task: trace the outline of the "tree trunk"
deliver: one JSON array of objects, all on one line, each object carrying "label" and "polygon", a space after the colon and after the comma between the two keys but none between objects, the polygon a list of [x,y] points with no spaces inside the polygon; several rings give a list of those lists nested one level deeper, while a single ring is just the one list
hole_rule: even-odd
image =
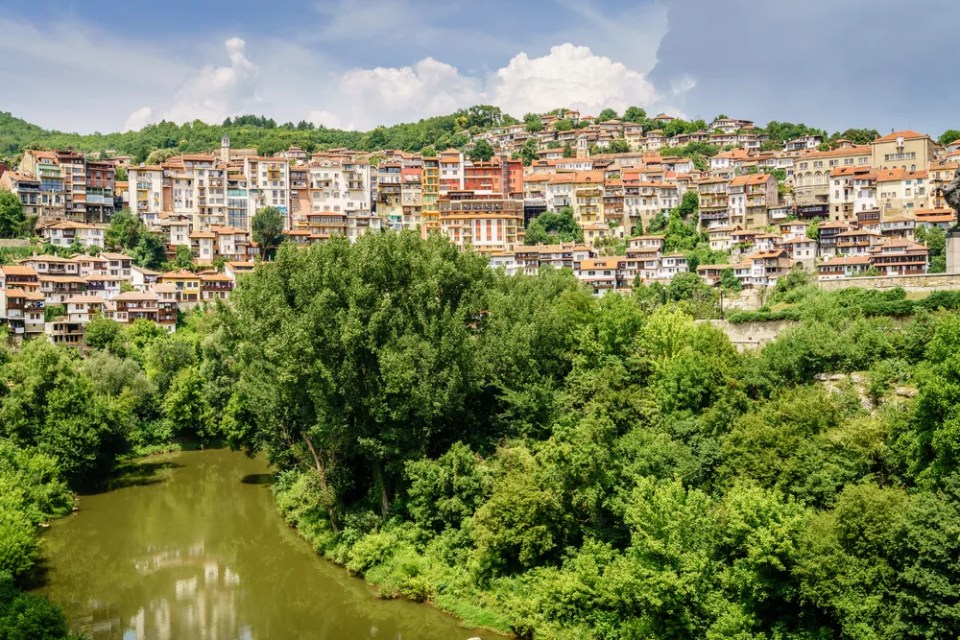
[{"label": "tree trunk", "polygon": [[[329,496],[329,487],[325,468],[317,451],[308,435],[303,432],[303,438],[314,461],[324,496],[325,502]],[[335,534],[339,533],[339,529],[333,506],[328,503],[326,507],[331,526]]]},{"label": "tree trunk", "polygon": [[390,508],[390,502],[387,490],[385,478],[382,463],[378,458],[373,459],[373,470],[375,483],[380,492],[381,510],[382,517],[385,521]]}]

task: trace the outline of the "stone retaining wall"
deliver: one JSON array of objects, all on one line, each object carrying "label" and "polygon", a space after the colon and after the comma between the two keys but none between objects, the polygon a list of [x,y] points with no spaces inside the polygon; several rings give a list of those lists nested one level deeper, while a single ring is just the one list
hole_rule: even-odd
[{"label": "stone retaining wall", "polygon": [[906,276],[887,276],[847,278],[832,280],[820,281],[819,285],[822,290],[831,291],[846,288],[858,288],[880,290],[899,288],[910,291],[960,290],[960,274],[930,274]]},{"label": "stone retaining wall", "polygon": [[790,320],[755,322],[731,323],[725,320],[708,320],[712,325],[725,333],[736,348],[741,351],[751,349],[757,349],[774,340],[783,332],[798,325],[798,322]]}]

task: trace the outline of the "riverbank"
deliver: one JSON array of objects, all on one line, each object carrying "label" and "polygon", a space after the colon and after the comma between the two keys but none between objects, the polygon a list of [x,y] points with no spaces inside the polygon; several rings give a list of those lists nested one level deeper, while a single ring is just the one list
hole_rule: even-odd
[{"label": "riverbank", "polygon": [[[300,536],[307,541],[317,554],[376,588],[380,597],[386,599],[400,598],[428,605],[454,617],[465,627],[487,630],[502,636],[515,637],[521,629],[504,600],[516,594],[519,584],[517,580],[502,578],[491,581],[487,589],[478,587],[467,567],[468,559],[455,550],[463,541],[441,536],[428,541],[413,526],[392,521],[370,533],[369,525],[374,525],[375,516],[368,522],[357,520],[350,522],[337,535],[328,527],[325,518],[310,505],[303,502],[302,485],[291,471],[272,487],[277,507],[285,522]],[[457,553],[456,562],[443,562],[448,553]]]},{"label": "riverbank", "polygon": [[429,640],[464,639],[479,635],[476,630],[460,627],[452,617],[411,602],[380,600],[369,585],[317,557],[312,547],[286,525],[278,513],[269,486],[273,474],[264,460],[222,448],[169,453],[137,461],[141,471],[126,468],[116,489],[80,496],[78,511],[52,525],[44,537],[44,583],[36,591],[64,608],[73,629],[95,640],[166,638],[229,637],[233,638],[306,637],[333,640],[345,637],[413,637]]}]

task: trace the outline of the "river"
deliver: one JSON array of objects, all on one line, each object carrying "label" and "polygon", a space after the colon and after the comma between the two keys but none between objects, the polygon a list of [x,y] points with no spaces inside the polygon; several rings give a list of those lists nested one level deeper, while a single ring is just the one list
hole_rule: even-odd
[{"label": "river", "polygon": [[268,640],[312,639],[445,640],[500,637],[459,627],[457,621],[427,605],[400,600],[381,600],[366,583],[323,559],[278,516],[269,487],[269,469],[263,461],[223,449],[175,453],[142,462],[144,477],[132,486],[79,498],[79,511],[52,524],[44,539],[44,585],[36,590],[63,606],[73,628],[96,640]]}]

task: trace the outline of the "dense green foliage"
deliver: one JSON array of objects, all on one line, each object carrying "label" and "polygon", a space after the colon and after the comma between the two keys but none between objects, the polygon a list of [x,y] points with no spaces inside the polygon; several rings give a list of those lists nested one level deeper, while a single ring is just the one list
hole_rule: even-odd
[{"label": "dense green foliage", "polygon": [[478,105],[449,115],[427,118],[416,122],[376,128],[365,133],[317,127],[308,122],[278,124],[274,120],[260,116],[243,116],[227,119],[219,125],[204,123],[198,120],[180,125],[168,121],[149,125],[140,130],[118,133],[79,134],[45,130],[5,112],[0,112],[0,157],[14,158],[27,148],[60,148],[73,147],[84,152],[131,155],[136,162],[158,161],[175,154],[205,152],[219,148],[222,135],[229,136],[233,147],[254,148],[262,155],[270,155],[296,145],[310,152],[339,147],[345,147],[371,151],[392,148],[416,152],[428,146],[438,149],[452,147],[463,148],[469,140],[469,134],[483,129],[516,123],[515,119],[493,106]]},{"label": "dense green foliage", "polygon": [[22,204],[19,199],[15,194],[8,190],[0,188],[0,238],[17,238],[23,236],[27,229],[27,223]]},{"label": "dense green foliage", "polygon": [[[507,278],[438,239],[420,240],[413,234],[368,236],[351,246],[344,240],[299,250],[287,246],[239,287],[232,310],[223,309],[216,350],[231,356],[193,375],[182,383],[187,392],[210,381],[208,368],[233,381],[209,404],[225,436],[242,448],[263,451],[282,469],[275,488],[279,509],[324,554],[373,582],[386,594],[427,599],[472,621],[512,631],[524,638],[953,638],[960,631],[960,445],[956,443],[960,317],[949,311],[924,311],[898,322],[864,310],[903,301],[902,295],[850,290],[818,296],[802,275],[770,294],[772,303],[802,307],[799,323],[758,353],[738,354],[710,324],[697,324],[685,310],[696,284],[639,288],[635,295],[594,298],[565,271]],[[843,380],[817,382],[819,374],[861,373]]]},{"label": "dense green foliage", "polygon": [[529,245],[546,244],[556,244],[568,242],[583,242],[583,231],[576,222],[571,208],[565,207],[557,211],[546,211],[530,221],[525,234],[525,244]]},{"label": "dense green foliage", "polygon": [[915,240],[920,243],[926,245],[929,251],[929,265],[928,272],[933,273],[944,273],[946,270],[946,233],[943,229],[936,227],[921,226],[915,230]]},{"label": "dense green foliage", "polygon": [[119,211],[111,218],[109,226],[105,234],[105,244],[107,249],[127,253],[136,265],[150,269],[160,269],[166,264],[166,250],[164,238],[160,234],[150,232],[142,220],[132,215],[128,210],[124,209]]}]

